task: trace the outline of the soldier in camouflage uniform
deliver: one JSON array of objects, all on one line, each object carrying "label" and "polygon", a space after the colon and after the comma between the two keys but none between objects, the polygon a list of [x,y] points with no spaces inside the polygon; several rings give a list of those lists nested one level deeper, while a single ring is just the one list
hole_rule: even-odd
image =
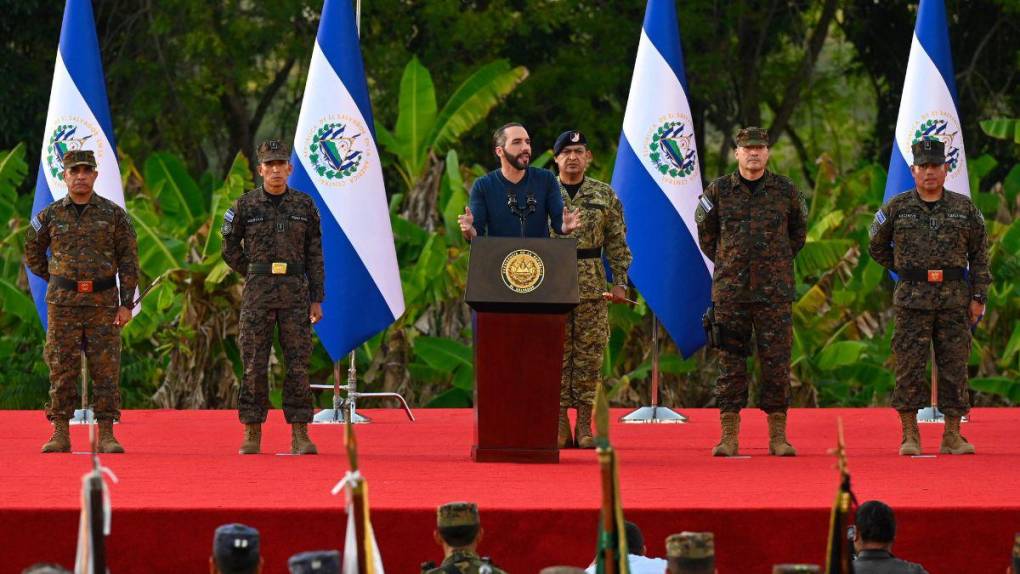
[{"label": "soldier in camouflage uniform", "polygon": [[278,140],[268,140],[258,147],[258,170],[264,185],[246,193],[226,212],[222,229],[222,255],[229,266],[246,278],[240,318],[239,339],[244,367],[244,374],[239,396],[239,419],[245,426],[245,439],[239,451],[242,455],[260,453],[261,425],[265,422],[269,407],[268,390],[268,360],[272,345],[274,327],[278,325],[286,370],[283,392],[285,420],[292,425],[292,454],[317,454],[317,449],[308,436],[307,425],[312,419],[313,402],[307,372],[311,349],[310,325],[322,319],[321,301],[324,297],[324,269],[319,211],[311,197],[286,185],[286,181],[292,170],[289,150]]},{"label": "soldier in camouflage uniform", "polygon": [[917,187],[893,198],[877,212],[870,230],[870,252],[875,261],[899,275],[893,301],[895,309],[895,332],[893,342],[896,382],[891,405],[899,412],[903,433],[900,455],[916,455],[921,453],[920,436],[916,420],[917,409],[930,405],[924,372],[932,343],[938,370],[938,406],[945,415],[945,429],[940,451],[949,454],[973,454],[975,449],[960,433],[960,420],[969,411],[967,366],[971,345],[971,328],[984,313],[986,292],[992,280],[988,265],[986,228],[982,214],[968,197],[943,188],[947,173],[943,141],[926,139],[912,145],[913,165],[911,169]]},{"label": "soldier in camouflage uniform", "polygon": [[793,259],[805,243],[807,210],[805,198],[788,178],[768,172],[769,140],[767,131],[754,126],[740,130],[735,140],[738,171],[711,182],[699,200],[696,216],[701,249],[715,265],[712,290],[715,321],[720,337],[718,344],[720,375],[714,392],[721,412],[722,438],[713,450],[714,456],[734,456],[738,454],[740,411],[748,402],[747,358],[752,354],[752,330],[755,335],[761,368],[761,395],[757,405],[767,414],[770,455],[793,456],[797,453],[786,439],[786,413],[789,405],[792,334],[791,304],[795,296]]},{"label": "soldier in camouflage uniform", "polygon": [[714,534],[710,532],[682,532],[668,536],[665,542],[668,565],[667,574],[715,574]]},{"label": "soldier in camouflage uniform", "polygon": [[422,572],[426,574],[504,574],[504,571],[492,565],[490,559],[477,555],[477,546],[481,540],[484,531],[481,527],[477,505],[469,502],[451,502],[437,508],[437,529],[434,534],[435,541],[444,549],[444,560],[437,568],[433,562],[427,562],[422,565]]},{"label": "soldier in camouflage uniform", "polygon": [[[120,329],[132,318],[131,309],[138,280],[138,257],[135,231],[125,211],[113,202],[96,194],[93,189],[98,174],[94,152],[87,150],[72,150],[63,157],[63,176],[69,193],[34,216],[26,237],[25,252],[28,267],[33,273],[47,281],[47,333],[45,356],[50,372],[50,400],[45,413],[54,426],[53,436],[42,448],[42,452],[71,452],[69,421],[80,402],[80,351],[84,345],[89,372],[93,381],[92,394],[94,414],[99,426],[99,453],[121,453],[125,451],[113,435],[113,421],[119,417]],[[52,255],[47,260],[47,248]]]},{"label": "soldier in camouflage uniform", "polygon": [[[567,317],[561,385],[558,441],[560,448],[578,447],[588,449],[595,447],[591,431],[591,418],[596,386],[600,380],[604,354],[609,341],[608,302],[603,296],[607,286],[606,275],[602,259],[605,254],[613,275],[612,302],[624,302],[627,294],[627,274],[632,258],[626,242],[626,231],[621,204],[612,188],[607,184],[586,176],[585,172],[592,159],[585,136],[580,132],[572,130],[559,135],[554,145],[554,158],[558,168],[560,188],[565,209],[579,213],[580,227],[565,236],[578,239],[578,276],[580,303]],[[578,409],[574,433],[572,437],[567,410],[571,407]]]}]

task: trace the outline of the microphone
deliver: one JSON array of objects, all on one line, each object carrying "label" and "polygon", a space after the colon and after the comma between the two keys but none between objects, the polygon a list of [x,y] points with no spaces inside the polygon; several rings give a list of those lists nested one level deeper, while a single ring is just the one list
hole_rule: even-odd
[{"label": "microphone", "polygon": [[527,214],[535,214],[537,205],[537,199],[533,193],[529,192],[527,196]]}]

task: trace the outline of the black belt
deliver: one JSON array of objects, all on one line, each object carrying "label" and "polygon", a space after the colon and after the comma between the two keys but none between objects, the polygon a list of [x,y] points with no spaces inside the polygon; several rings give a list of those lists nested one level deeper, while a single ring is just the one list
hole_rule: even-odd
[{"label": "black belt", "polygon": [[276,262],[272,263],[252,263],[248,265],[248,274],[286,275],[303,275],[305,272],[305,267],[303,263]]},{"label": "black belt", "polygon": [[952,267],[941,269],[908,269],[898,270],[897,274],[901,280],[926,282],[931,283],[940,283],[947,280],[964,280],[966,277],[966,269],[959,267]]},{"label": "black belt", "polygon": [[602,257],[602,247],[595,247],[597,248],[577,249],[577,259],[598,259]]},{"label": "black belt", "polygon": [[94,293],[104,291],[113,287],[116,285],[116,277],[109,277],[100,279],[79,281],[72,280],[57,276],[51,276],[49,282],[60,288],[81,293]]}]

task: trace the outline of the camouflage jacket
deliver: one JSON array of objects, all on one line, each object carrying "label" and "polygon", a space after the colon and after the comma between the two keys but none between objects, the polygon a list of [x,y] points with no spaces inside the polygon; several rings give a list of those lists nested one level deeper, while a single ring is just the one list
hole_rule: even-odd
[{"label": "camouflage jacket", "polygon": [[[573,200],[560,182],[559,186],[565,209],[578,210],[580,217],[580,227],[564,237],[577,238],[579,249],[601,248],[612,272],[614,285],[628,286],[628,271],[633,258],[626,242],[626,228],[621,204],[613,189],[608,184],[586,176]],[[600,299],[606,290],[607,279],[602,258],[578,259],[578,276],[580,300]]]},{"label": "camouflage jacket", "polygon": [[[242,306],[252,308],[285,308],[306,307],[312,302],[321,302],[324,298],[324,265],[319,211],[311,197],[290,187],[277,208],[261,186],[242,195],[226,213],[221,231],[224,238],[222,245],[222,257],[232,269],[246,277]],[[281,275],[250,272],[250,264],[270,264],[275,263],[304,264],[304,273]]]},{"label": "camouflage jacket", "polygon": [[753,194],[742,182],[738,172],[716,179],[704,190],[695,213],[700,247],[707,257],[714,262],[712,297],[713,302],[752,302],[773,303],[794,301],[795,295],[793,260],[806,241],[807,202],[790,179],[765,171],[764,180]]},{"label": "camouflage jacket", "polygon": [[504,571],[491,565],[488,559],[483,559],[473,552],[463,551],[455,551],[443,561],[439,567],[427,571],[422,570],[427,574],[505,574]]},{"label": "camouflage jacket", "polygon": [[894,305],[910,308],[931,310],[967,306],[973,295],[985,296],[992,279],[989,269],[986,228],[982,214],[969,197],[945,189],[940,200],[930,207],[922,200],[915,189],[893,197],[876,214],[870,229],[870,253],[874,260],[890,270],[921,270],[955,268],[969,268],[966,280],[946,280],[940,283],[931,283],[927,281],[899,280],[894,293]]},{"label": "camouflage jacket", "polygon": [[[25,256],[28,267],[36,275],[48,281],[54,276],[74,281],[99,280],[119,276],[119,286],[92,293],[80,293],[60,287],[51,282],[47,288],[46,303],[67,306],[130,307],[138,284],[139,264],[135,230],[126,212],[114,202],[93,193],[80,217],[69,196],[53,202],[32,218],[25,240]],[[47,249],[52,253],[47,259]]]}]

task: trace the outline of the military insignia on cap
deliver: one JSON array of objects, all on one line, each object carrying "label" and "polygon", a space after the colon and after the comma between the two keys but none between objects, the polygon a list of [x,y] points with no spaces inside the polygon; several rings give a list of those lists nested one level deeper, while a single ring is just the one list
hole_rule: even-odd
[{"label": "military insignia on cap", "polygon": [[572,142],[576,143],[580,141],[580,135],[578,132],[574,132],[571,137],[571,142]]},{"label": "military insignia on cap", "polygon": [[532,292],[540,286],[545,276],[545,270],[543,261],[533,250],[521,249],[509,253],[504,259],[501,265],[501,274],[504,284],[511,290],[517,293],[523,294]]}]

